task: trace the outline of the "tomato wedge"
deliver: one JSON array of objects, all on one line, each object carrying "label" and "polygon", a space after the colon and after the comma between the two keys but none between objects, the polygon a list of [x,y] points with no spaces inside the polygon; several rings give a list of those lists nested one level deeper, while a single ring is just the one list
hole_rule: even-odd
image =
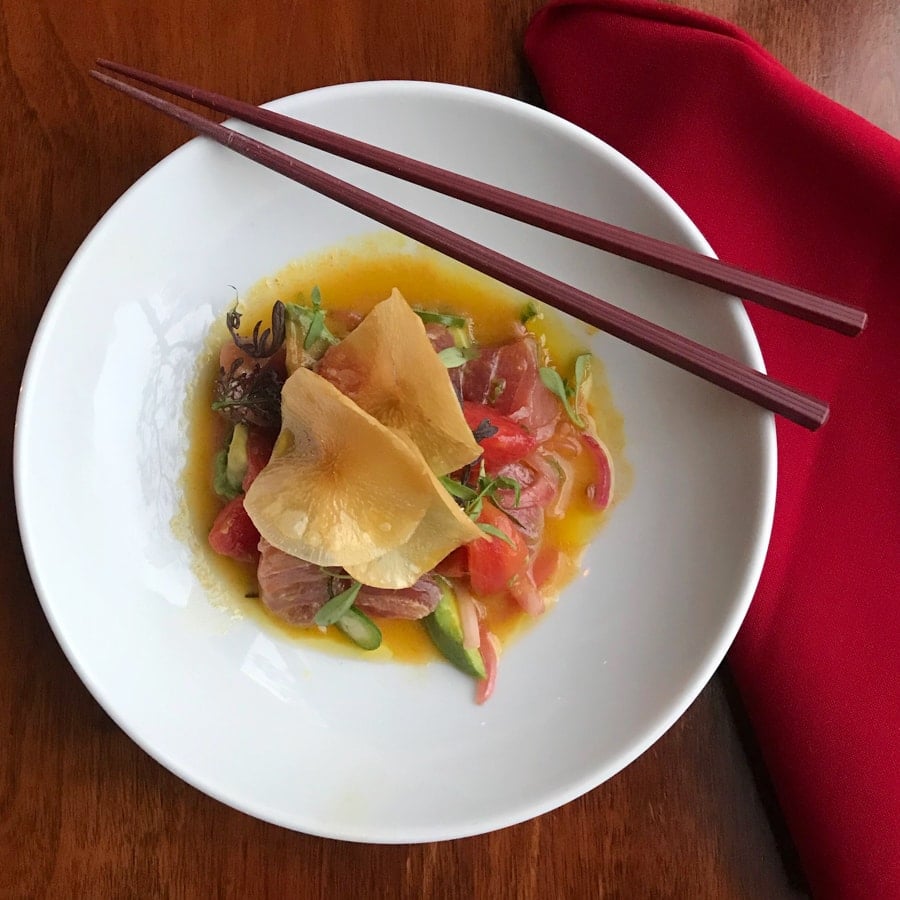
[{"label": "tomato wedge", "polygon": [[244,508],[242,495],[230,501],[221,509],[214,522],[208,537],[209,544],[216,553],[244,562],[257,562],[259,557],[258,547],[260,535]]},{"label": "tomato wedge", "polygon": [[498,529],[509,537],[511,544],[500,538],[486,534],[484,538],[473,541],[467,545],[469,571],[472,588],[477,595],[484,596],[503,592],[515,575],[523,571],[526,564],[528,552],[523,535],[506,514],[490,503],[485,502],[478,521]]},{"label": "tomato wedge", "polygon": [[537,447],[537,441],[535,437],[515,421],[498,413],[489,406],[471,401],[463,401],[462,408],[467,423],[474,434],[485,420],[497,431],[490,436],[480,439],[479,443],[484,454],[484,462],[486,471],[492,474],[507,464],[515,462],[525,457]]}]

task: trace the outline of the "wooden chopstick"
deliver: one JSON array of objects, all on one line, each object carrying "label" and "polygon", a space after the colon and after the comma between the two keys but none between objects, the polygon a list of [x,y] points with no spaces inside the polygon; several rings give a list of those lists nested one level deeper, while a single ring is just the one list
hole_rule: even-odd
[{"label": "wooden chopstick", "polygon": [[232,98],[101,58],[97,65],[278,134],[444,194],[706,286],[746,299],[853,337],[865,327],[867,314],[861,309],[759,275],[680,246],[565,209],[306,123]]},{"label": "wooden chopstick", "polygon": [[405,235],[556,308],[585,321],[618,338],[813,431],[826,421],[830,410],[826,403],[765,375],[740,362],[503,255],[264,144],[95,69],[90,74],[98,80],[169,115],[232,150]]}]

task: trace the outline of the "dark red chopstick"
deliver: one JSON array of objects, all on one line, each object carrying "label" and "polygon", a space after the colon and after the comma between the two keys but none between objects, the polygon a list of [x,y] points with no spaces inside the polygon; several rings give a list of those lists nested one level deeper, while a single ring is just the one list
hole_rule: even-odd
[{"label": "dark red chopstick", "polygon": [[866,325],[865,311],[761,276],[682,247],[494,186],[238,100],[108,60],[97,60],[97,65],[281,135],[444,194],[675,275],[760,304],[847,335],[857,335]]},{"label": "dark red chopstick", "polygon": [[92,70],[93,77],[161,111],[240,154],[405,235],[462,262],[533,297],[597,327],[614,336],[812,430],[824,424],[830,411],[827,404],[761,373],[736,360],[650,322],[455,233],[268,146],[103,73]]}]

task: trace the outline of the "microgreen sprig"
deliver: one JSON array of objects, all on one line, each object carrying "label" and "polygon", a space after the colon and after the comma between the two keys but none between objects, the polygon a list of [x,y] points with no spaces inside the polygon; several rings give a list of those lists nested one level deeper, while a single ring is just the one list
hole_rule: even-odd
[{"label": "microgreen sprig", "polygon": [[440,481],[451,495],[458,500],[466,513],[472,520],[477,520],[481,513],[485,499],[489,500],[499,507],[496,495],[499,490],[511,490],[514,494],[514,508],[518,508],[521,497],[521,484],[517,479],[506,476],[500,476],[492,477],[487,475],[482,461],[476,488],[463,484],[448,476],[441,476]]},{"label": "microgreen sprig", "polygon": [[463,348],[455,346],[450,346],[438,352],[438,357],[448,369],[459,367],[463,365],[470,360],[479,357],[479,350],[472,348]]},{"label": "microgreen sprig", "polygon": [[535,301],[528,301],[527,303],[520,313],[520,321],[523,325],[528,323],[532,319],[541,315]]},{"label": "microgreen sprig", "polygon": [[303,330],[304,336],[302,345],[304,350],[317,358],[322,355],[327,347],[339,343],[338,338],[333,335],[326,325],[325,312],[322,308],[321,290],[316,284],[310,294],[310,306],[293,303],[285,304],[285,311],[288,322],[296,325]]},{"label": "microgreen sprig", "polygon": [[591,354],[582,354],[575,360],[573,384],[564,380],[555,369],[548,367],[542,367],[539,372],[540,379],[545,386],[560,399],[569,418],[579,429],[584,429],[587,425],[578,411],[582,399],[581,394],[585,384],[590,375]]}]

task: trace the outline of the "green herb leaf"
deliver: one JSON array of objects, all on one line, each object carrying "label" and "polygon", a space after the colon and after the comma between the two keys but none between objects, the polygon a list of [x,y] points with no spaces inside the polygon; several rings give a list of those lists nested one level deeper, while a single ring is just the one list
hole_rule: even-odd
[{"label": "green herb leaf", "polygon": [[521,483],[516,479],[506,476],[500,476],[494,481],[491,493],[493,494],[497,489],[505,489],[514,491],[514,508],[518,508],[520,503],[521,495]]},{"label": "green herb leaf", "polygon": [[548,367],[541,367],[539,371],[539,375],[542,382],[548,389],[565,402],[567,398],[566,397],[565,385],[562,378],[555,369]]},{"label": "green herb leaf", "polygon": [[439,324],[449,328],[459,328],[466,329],[468,325],[468,318],[464,316],[444,313],[413,307],[413,311],[419,316],[424,323],[428,323]]},{"label": "green herb leaf", "polygon": [[527,324],[532,319],[540,315],[538,308],[534,301],[529,301],[523,309],[520,315],[520,320],[522,324]]},{"label": "green herb leaf", "polygon": [[284,306],[287,320],[299,324],[306,325],[310,317],[310,312],[309,308],[296,303],[286,303]]},{"label": "green herb leaf", "polygon": [[454,497],[466,501],[474,499],[477,496],[477,492],[469,486],[463,484],[448,476],[441,476],[439,479],[447,491]]},{"label": "green herb leaf", "polygon": [[317,307],[311,319],[304,341],[304,349],[311,350],[319,340],[325,327],[325,320],[324,313]]},{"label": "green herb leaf", "polygon": [[310,297],[311,306],[294,303],[285,304],[285,313],[288,323],[296,326],[296,330],[288,327],[287,336],[289,342],[302,342],[302,349],[315,359],[320,358],[329,347],[338,343],[339,339],[331,333],[326,324],[326,311],[322,309],[321,292],[317,284],[312,290]]},{"label": "green herb leaf", "polygon": [[360,582],[354,581],[351,587],[332,598],[324,604],[314,617],[315,625],[326,627],[336,623],[351,609],[362,586]]},{"label": "green herb leaf", "polygon": [[478,480],[477,489],[462,483],[448,476],[443,476],[439,479],[450,494],[460,501],[466,514],[473,520],[477,520],[481,513],[485,499],[491,500],[497,507],[501,508],[495,497],[497,490],[510,490],[514,492],[514,501],[515,507],[519,506],[521,494],[521,484],[517,479],[506,476],[499,476],[492,478],[485,473],[484,464],[482,459]]},{"label": "green herb leaf", "polygon": [[516,543],[504,532],[494,526],[484,523],[477,523],[479,528],[484,532],[494,537],[501,539],[514,548]]},{"label": "green herb leaf", "polygon": [[540,378],[544,385],[561,400],[565,410],[570,419],[578,428],[583,429],[585,424],[581,417],[572,406],[566,384],[555,369],[548,367],[542,367],[539,371]]},{"label": "green herb leaf", "polygon": [[479,351],[474,349],[464,349],[456,346],[452,346],[439,351],[438,356],[447,369],[459,367],[463,365],[470,360],[475,358],[479,355]]}]

